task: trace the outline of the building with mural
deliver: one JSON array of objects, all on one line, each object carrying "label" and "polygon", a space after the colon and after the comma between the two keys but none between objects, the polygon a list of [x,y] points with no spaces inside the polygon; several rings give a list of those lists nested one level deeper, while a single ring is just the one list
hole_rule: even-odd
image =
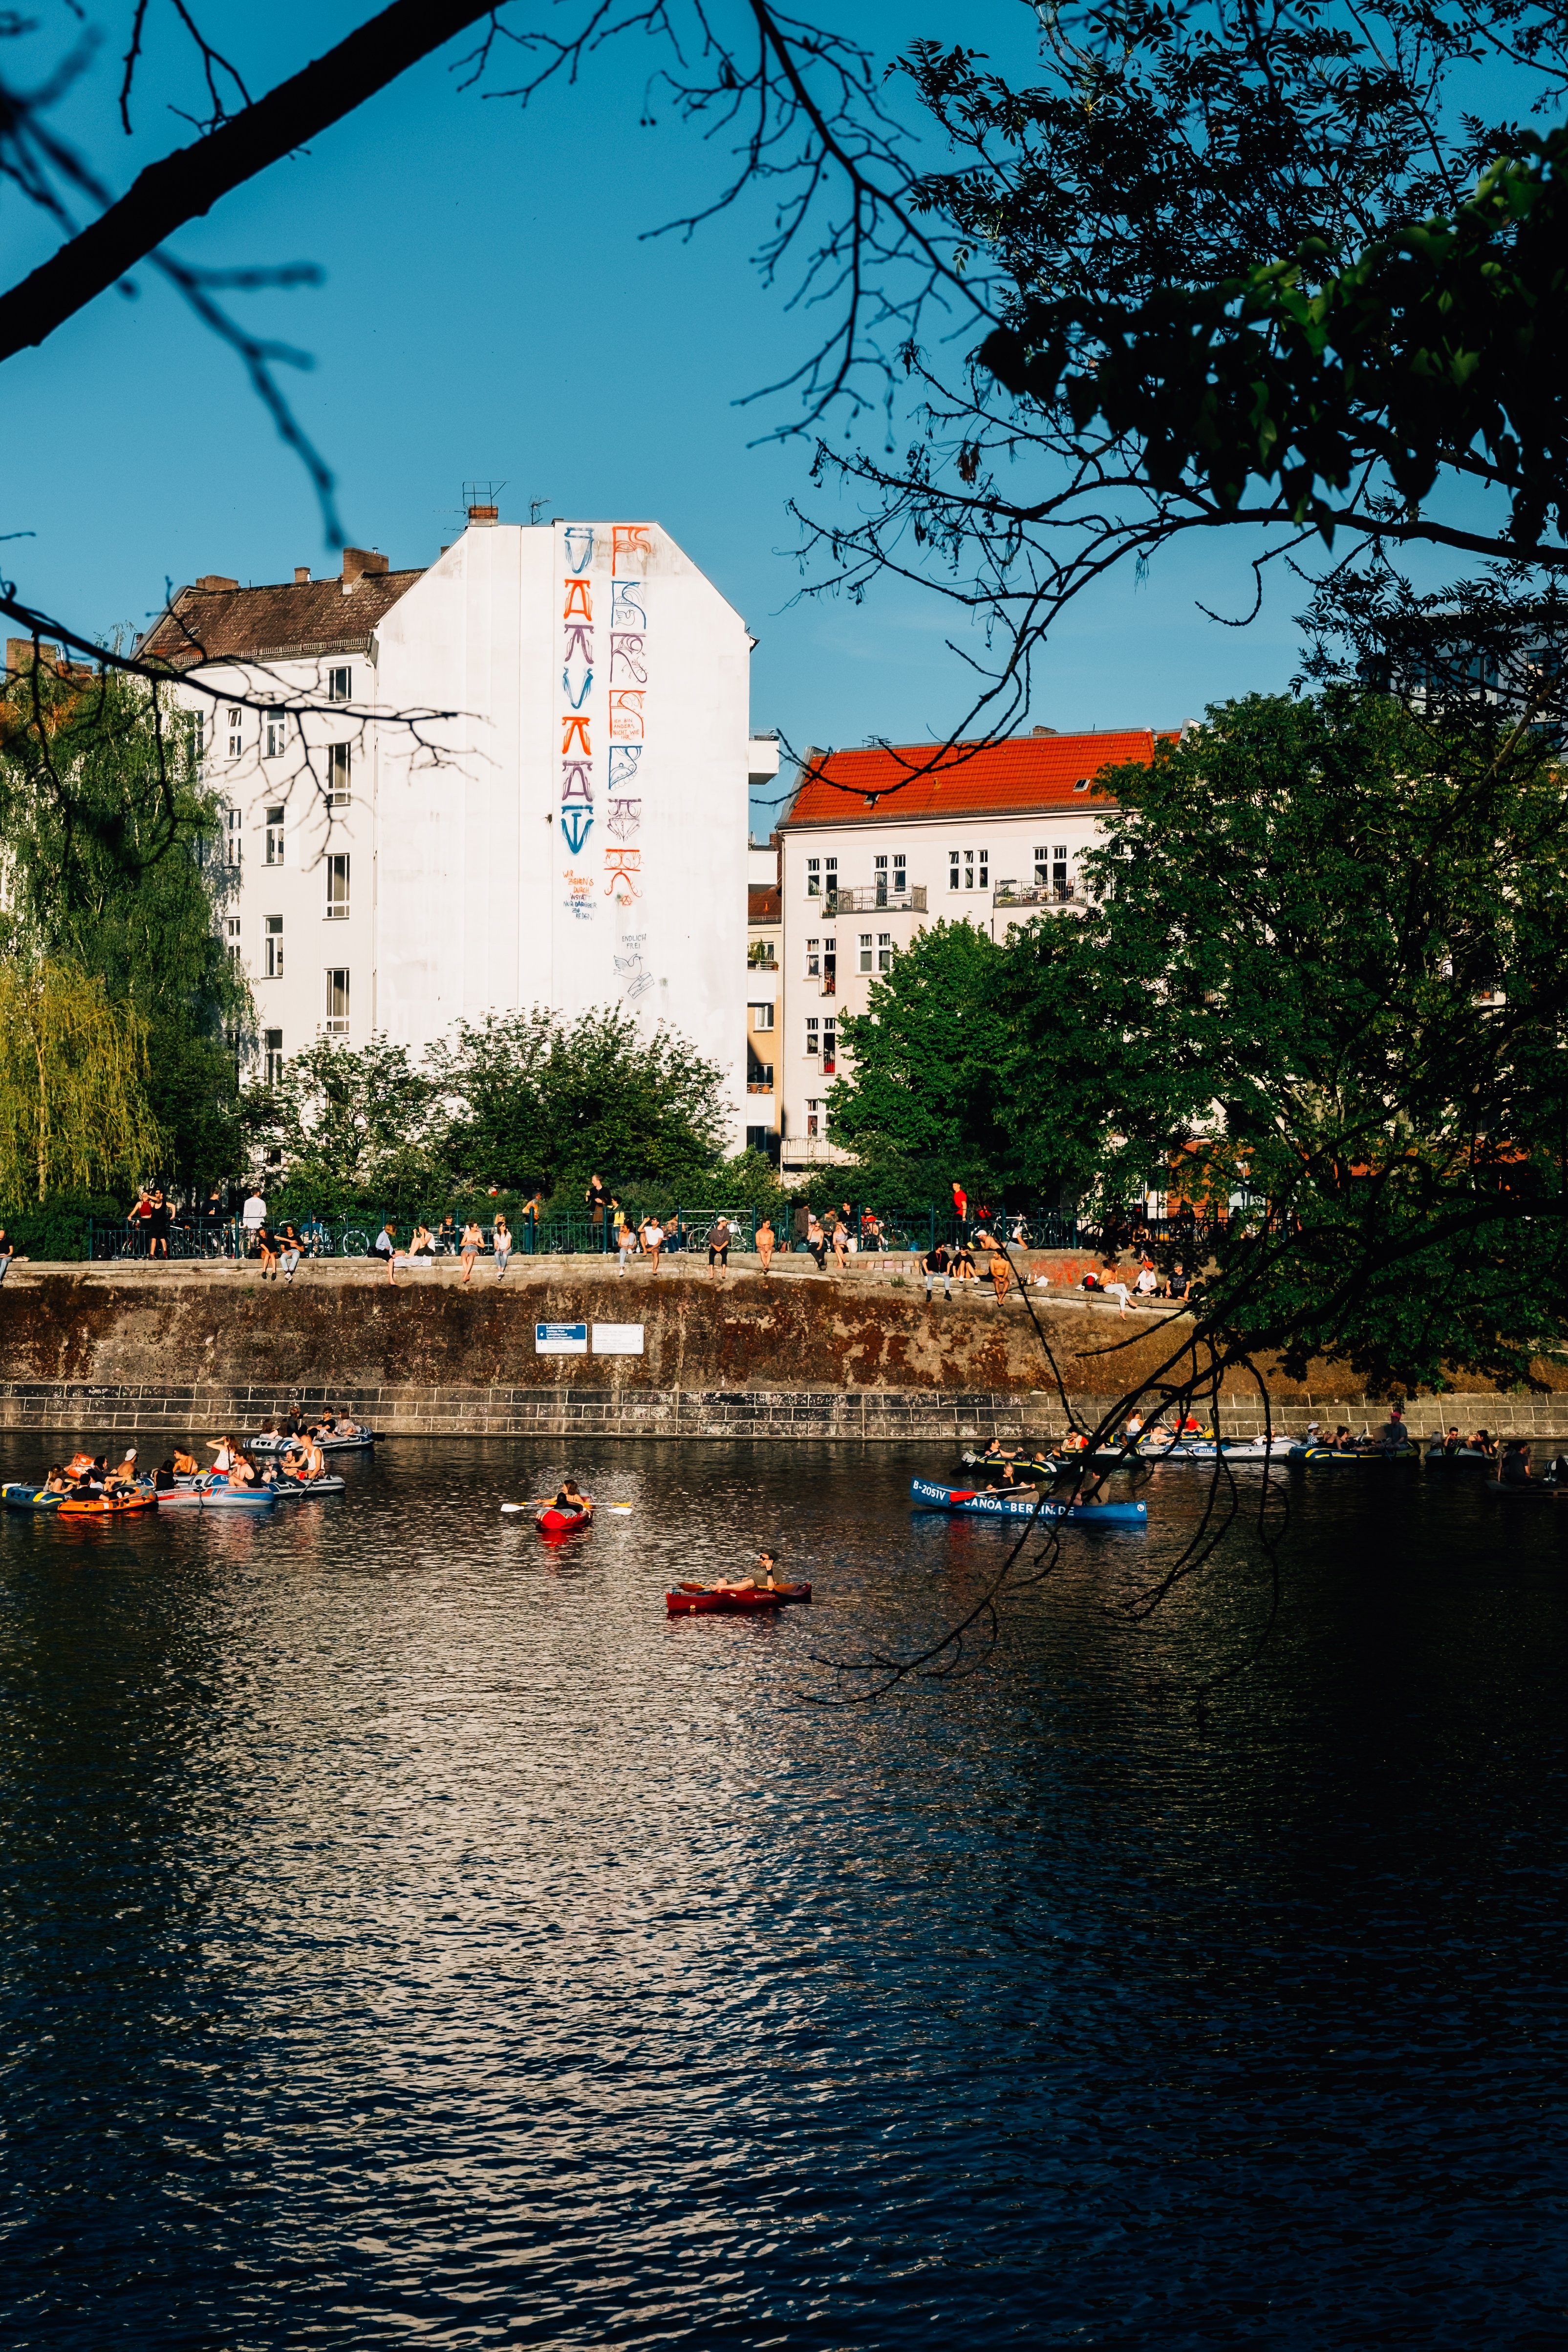
[{"label": "building with mural", "polygon": [[254,987],[262,1065],[276,1066],[321,1032],[360,1045],[376,1032],[414,1047],[491,1010],[545,1003],[568,1015],[609,1003],[677,1027],[724,1072],[736,1149],[747,1122],[743,1005],[747,841],[749,636],[743,620],[659,525],[634,520],[509,525],[482,505],[429,568],[394,571],[380,553],[346,550],[341,577],[249,587],[214,574],[180,592],[142,647],[220,688],[219,700],[191,693],[205,730],[206,773],[225,801],[225,855],[238,870],[227,935]]},{"label": "building with mural", "polygon": [[865,1013],[874,982],[924,926],[941,919],[975,922],[999,940],[1010,925],[1081,904],[1079,861],[1099,836],[1110,795],[1096,781],[1108,767],[1151,761],[1157,734],[1148,729],[1068,735],[1045,729],[985,747],[914,745],[806,755],[803,782],[780,829],[781,996],[773,1055],[782,1168],[788,1175],[839,1159],[828,1130],[828,1089],[846,1072],[838,1044],[839,1014]]}]

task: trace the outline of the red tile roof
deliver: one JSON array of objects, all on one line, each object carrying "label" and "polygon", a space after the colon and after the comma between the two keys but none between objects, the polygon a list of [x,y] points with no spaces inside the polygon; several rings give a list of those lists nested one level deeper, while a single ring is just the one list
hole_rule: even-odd
[{"label": "red tile roof", "polygon": [[748,888],[748,921],[752,923],[775,923],[782,920],[782,892],[777,885],[749,884]]},{"label": "red tile roof", "polygon": [[935,744],[860,749],[808,756],[803,782],[784,824],[789,827],[836,822],[858,824],[963,814],[1056,809],[1109,798],[1104,793],[1078,793],[1078,784],[1109,767],[1130,762],[1149,765],[1160,730],[1142,729],[1073,735],[1024,736],[974,748]]},{"label": "red tile roof", "polygon": [[144,656],[160,656],[180,669],[205,661],[296,658],[361,650],[385,613],[423,576],[419,569],[362,573],[346,590],[341,579],[226,589],[182,588],[137,649]]}]

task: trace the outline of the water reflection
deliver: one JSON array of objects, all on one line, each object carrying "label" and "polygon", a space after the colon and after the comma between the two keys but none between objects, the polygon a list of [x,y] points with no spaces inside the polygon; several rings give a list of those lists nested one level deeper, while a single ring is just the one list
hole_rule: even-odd
[{"label": "water reflection", "polygon": [[[1250,1637],[1267,1597],[1258,1565],[1238,1555],[1133,1629],[1119,1608],[1177,1548],[1200,1506],[1191,1470],[1160,1472],[1149,1535],[1069,1534],[1058,1574],[1016,1604],[995,1673],[937,1694],[907,1690],[873,1710],[820,1707],[813,1653],[917,1643],[980,1590],[1007,1536],[985,1523],[910,1517],[906,1481],[927,1457],[819,1447],[426,1445],[405,1443],[352,1472],[342,1501],[84,1528],[8,1515],[0,1525],[0,1767],[6,1799],[5,2075],[11,2326],[28,2345],[747,2345],[1543,2343],[1561,2340],[1563,2287],[1550,2116],[1562,2085],[1563,1532],[1550,1509],[1506,1528],[1462,1475],[1299,1492],[1284,1621],[1263,1665],[1196,1731],[1184,1695]],[[765,1540],[819,1598],[775,1618],[666,1618],[665,1586],[742,1562]],[[542,1491],[565,1467],[632,1512],[555,1548],[499,1506]],[[5,1440],[5,1476],[37,1457]]]}]

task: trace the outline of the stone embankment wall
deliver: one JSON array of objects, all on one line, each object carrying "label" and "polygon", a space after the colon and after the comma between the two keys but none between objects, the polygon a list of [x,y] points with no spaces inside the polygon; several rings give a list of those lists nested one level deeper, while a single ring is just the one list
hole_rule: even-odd
[{"label": "stone embankment wall", "polygon": [[[1066,1420],[1042,1340],[1018,1298],[998,1307],[985,1292],[933,1298],[865,1262],[844,1277],[820,1276],[797,1259],[765,1280],[745,1266],[718,1284],[688,1266],[617,1280],[614,1265],[533,1261],[498,1284],[487,1265],[465,1288],[449,1263],[390,1286],[369,1264],[307,1265],[293,1286],[260,1283],[253,1266],[16,1268],[0,1291],[0,1426],[180,1430],[256,1425],[293,1403],[342,1405],[380,1428],[407,1433],[832,1436],[882,1440],[1059,1434]],[[1032,1293],[1061,1381],[1081,1413],[1093,1417],[1160,1367],[1186,1325]],[[1459,1423],[1553,1436],[1568,1433],[1568,1397],[1486,1394],[1417,1401],[1408,1417],[1415,1431]],[[1274,1424],[1298,1431],[1311,1418],[1384,1419],[1344,1372],[1321,1365],[1301,1384],[1268,1379]],[[533,1348],[536,1321],[641,1322],[643,1355],[540,1356]],[[1225,1427],[1240,1434],[1263,1425],[1257,1389],[1239,1381],[1221,1404]]]}]

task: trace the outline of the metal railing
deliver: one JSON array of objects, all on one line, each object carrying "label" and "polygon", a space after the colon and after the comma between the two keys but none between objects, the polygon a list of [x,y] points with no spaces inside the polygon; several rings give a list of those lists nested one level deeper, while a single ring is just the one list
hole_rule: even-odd
[{"label": "metal railing", "polygon": [[824,906],[826,913],[927,911],[926,886],[916,886],[900,890],[891,890],[883,884],[840,888],[825,894]]},{"label": "metal railing", "polygon": [[998,907],[1047,905],[1080,905],[1084,903],[1074,885],[1037,884],[1027,885],[1005,882],[998,885],[993,894],[994,906]]}]

